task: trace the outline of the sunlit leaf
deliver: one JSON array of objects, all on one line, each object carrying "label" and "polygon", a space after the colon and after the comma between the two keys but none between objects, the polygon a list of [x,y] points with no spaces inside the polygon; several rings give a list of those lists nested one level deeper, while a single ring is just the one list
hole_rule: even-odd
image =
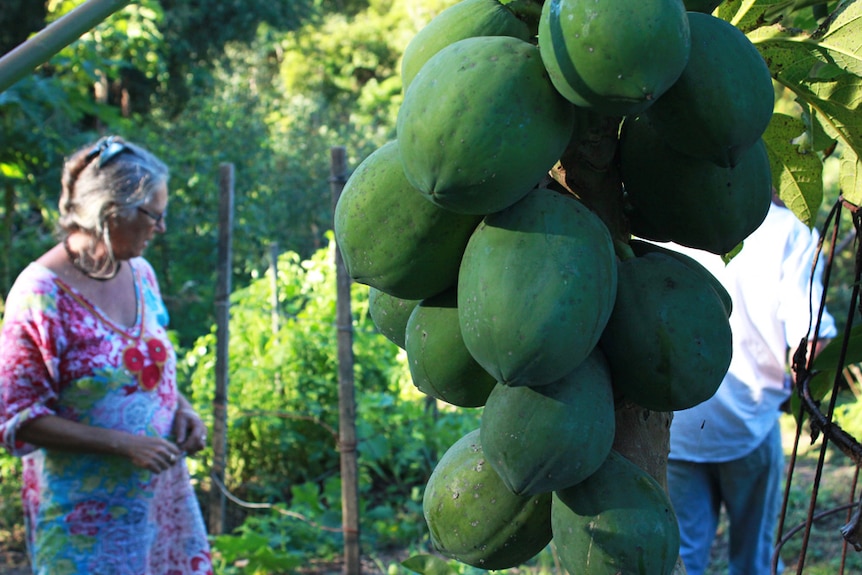
[{"label": "sunlit leaf", "polygon": [[779,195],[788,207],[807,225],[812,225],[823,197],[822,170],[822,161],[814,151],[807,151],[794,143],[795,139],[807,129],[801,119],[782,114],[774,114],[772,119],[763,137],[769,155],[774,187],[779,191]]},{"label": "sunlit leaf", "polygon": [[859,32],[859,28],[862,23],[862,3],[854,1],[843,3],[831,14],[829,18],[813,36],[818,42],[820,49],[826,52],[835,65],[858,76],[862,76],[862,36]]},{"label": "sunlit leaf", "polygon": [[739,254],[744,246],[744,242],[741,242],[738,244],[727,253],[722,255],[722,259],[725,264],[729,263],[731,260]]},{"label": "sunlit leaf", "polygon": [[457,572],[450,567],[446,561],[436,556],[424,554],[420,554],[411,557],[401,562],[402,566],[412,571],[421,575],[453,575]]},{"label": "sunlit leaf", "polygon": [[839,188],[847,201],[857,206],[862,205],[862,162],[856,153],[851,149],[845,149],[842,155],[839,165]]},{"label": "sunlit leaf", "polygon": [[717,16],[731,23],[744,32],[748,32],[762,26],[772,24],[778,20],[783,13],[793,7],[794,0],[728,0],[720,4],[716,12]]},{"label": "sunlit leaf", "polygon": [[[818,76],[827,64],[834,63],[834,48],[821,46],[817,40],[805,35],[793,33],[777,25],[759,29],[748,35],[765,59],[775,80],[795,93],[798,100],[810,109],[811,113],[816,114],[824,129],[829,136],[840,140],[858,157],[862,151],[862,116],[859,112],[859,107],[862,102],[862,78],[846,71],[829,81],[820,80]],[[853,187],[845,191],[856,191]]]},{"label": "sunlit leaf", "polygon": [[20,165],[16,164],[6,163],[0,162],[0,175],[12,179],[24,179],[26,176]]},{"label": "sunlit leaf", "polygon": [[836,144],[836,140],[828,135],[815,111],[812,110],[805,101],[797,99],[796,101],[802,110],[802,118],[806,125],[806,142],[799,142],[801,146],[806,146],[813,151],[826,152],[829,150],[833,150]]}]

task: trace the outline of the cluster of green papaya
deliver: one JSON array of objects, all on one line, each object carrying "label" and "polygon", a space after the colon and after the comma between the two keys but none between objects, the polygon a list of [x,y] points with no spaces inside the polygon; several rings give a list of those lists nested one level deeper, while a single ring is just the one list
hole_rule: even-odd
[{"label": "cluster of green papaya", "polygon": [[[402,67],[404,99],[397,118],[397,137],[364,159],[348,180],[335,210],[335,236],[350,278],[369,286],[370,315],[381,333],[406,351],[413,382],[421,392],[457,407],[483,408],[480,428],[462,438],[444,454],[425,487],[424,512],[434,546],[444,555],[487,570],[514,567],[533,557],[553,539],[568,572],[582,574],[669,574],[676,563],[680,535],[666,492],[655,479],[614,450],[616,407],[625,402],[659,412],[692,407],[714,394],[731,360],[730,298],[713,276],[691,258],[644,240],[670,241],[720,254],[728,253],[763,221],[771,199],[770,165],[761,137],[772,115],[773,93],[769,71],[756,49],[738,29],[710,13],[718,3],[711,0],[461,0],[434,18],[406,47]],[[624,235],[600,217],[583,195],[548,176],[570,147],[590,135],[596,117],[615,118],[620,198],[628,227]]]}]

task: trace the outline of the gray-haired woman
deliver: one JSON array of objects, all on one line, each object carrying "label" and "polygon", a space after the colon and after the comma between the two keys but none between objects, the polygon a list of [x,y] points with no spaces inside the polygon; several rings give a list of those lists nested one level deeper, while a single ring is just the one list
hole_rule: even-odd
[{"label": "gray-haired woman", "polygon": [[16,280],[8,296],[0,341],[0,443],[23,460],[24,477],[23,498],[31,562],[35,573],[93,574],[102,573],[138,575],[212,573],[210,553],[200,509],[193,491],[184,457],[205,447],[206,427],[176,386],[176,358],[166,332],[168,316],[152,266],[140,256],[156,233],[165,233],[169,175],[166,165],[146,150],[119,137],[107,137],[74,153],[64,164],[60,205],[59,243],[28,266]]}]

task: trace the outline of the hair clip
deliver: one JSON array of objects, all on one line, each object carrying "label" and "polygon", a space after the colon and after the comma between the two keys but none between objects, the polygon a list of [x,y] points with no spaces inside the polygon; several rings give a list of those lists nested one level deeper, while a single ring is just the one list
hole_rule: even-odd
[{"label": "hair clip", "polygon": [[100,139],[88,153],[86,157],[87,164],[97,157],[99,157],[98,167],[101,168],[124,151],[132,151],[127,145],[119,141],[113,136],[108,136]]}]

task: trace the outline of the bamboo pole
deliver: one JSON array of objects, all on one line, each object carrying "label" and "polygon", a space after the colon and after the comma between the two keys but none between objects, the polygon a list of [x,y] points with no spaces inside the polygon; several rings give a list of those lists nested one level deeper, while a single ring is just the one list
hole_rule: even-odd
[{"label": "bamboo pole", "polygon": [[47,61],[58,52],[111,15],[129,4],[132,0],[88,0],[51,24],[0,58],[0,92],[4,91],[30,73],[38,66]]},{"label": "bamboo pole", "polygon": [[[269,246],[269,257],[271,274],[270,277],[270,302],[271,308],[270,312],[271,316],[272,346],[277,348],[279,345],[280,317],[278,283],[279,278],[278,271],[278,267],[279,247],[278,242],[271,242]],[[278,396],[283,396],[285,393],[280,371],[276,371],[273,375],[274,387]]]},{"label": "bamboo pole", "polygon": [[[340,251],[335,249],[337,296],[336,320],[337,328],[339,396],[339,440],[342,489],[342,526],[344,537],[344,575],[356,575],[361,574],[359,538],[358,486],[357,446],[355,422],[356,417],[354,379],[354,362],[352,347],[352,318],[350,294],[351,281],[346,271]],[[347,178],[347,168],[345,147],[331,147],[331,166],[330,183],[332,195],[333,213]]]},{"label": "bamboo pole", "polygon": [[[215,297],[217,333],[216,364],[216,386],[213,403],[214,416],[213,431],[213,454],[212,475],[225,485],[225,476],[227,449],[228,358],[229,326],[229,299],[231,287],[232,233],[234,186],[234,165],[229,163],[222,163],[219,168],[219,228],[217,258],[217,281]],[[217,535],[223,533],[225,520],[225,498],[222,491],[213,485],[210,490],[209,529],[212,534]]]},{"label": "bamboo pole", "polygon": [[269,246],[269,261],[271,272],[270,283],[271,289],[270,293],[271,315],[271,329],[274,338],[276,338],[280,328],[279,299],[278,288],[278,266],[279,246],[277,242],[272,242]]}]

